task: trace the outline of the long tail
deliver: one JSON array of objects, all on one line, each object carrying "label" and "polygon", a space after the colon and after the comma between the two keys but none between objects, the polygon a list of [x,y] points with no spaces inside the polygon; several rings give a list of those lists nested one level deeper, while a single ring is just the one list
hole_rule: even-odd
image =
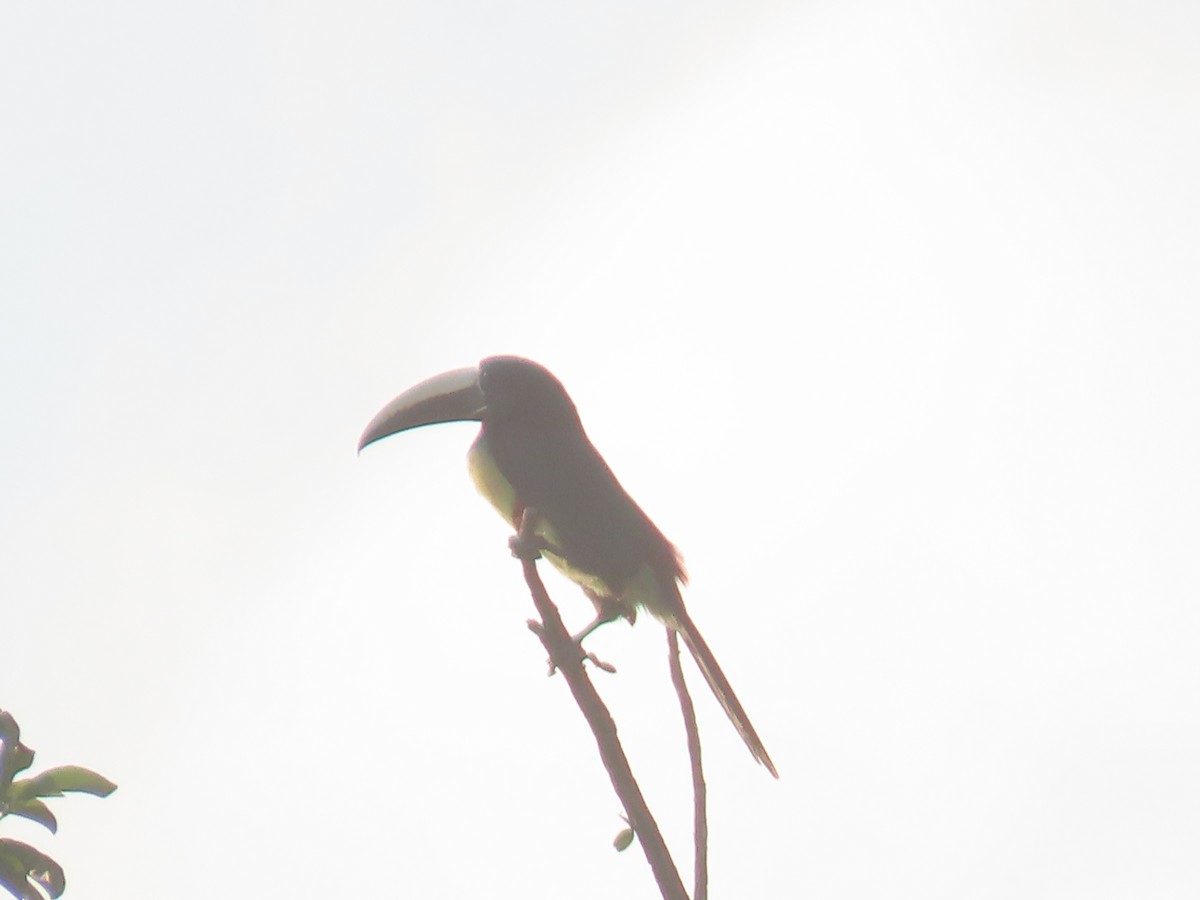
[{"label": "long tail", "polygon": [[684,609],[680,608],[671,615],[673,625],[685,642],[698,665],[709,686],[757,761],[765,766],[774,777],[779,778],[778,773],[754,727],[710,649]]}]

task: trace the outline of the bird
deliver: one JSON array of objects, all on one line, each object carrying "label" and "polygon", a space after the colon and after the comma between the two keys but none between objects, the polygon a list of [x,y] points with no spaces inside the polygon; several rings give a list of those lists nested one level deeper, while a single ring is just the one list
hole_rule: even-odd
[{"label": "bird", "polygon": [[533,532],[543,556],[584,591],[596,609],[596,618],[574,638],[579,641],[599,625],[623,616],[632,623],[641,607],[681,636],[707,683],[756,760],[778,779],[777,769],[706,641],[685,608],[680,588],[688,581],[681,554],[621,485],[584,430],[578,411],[559,379],[541,364],[519,356],[486,357],[476,366],[451,370],[425,380],[398,395],[369,422],[358,443],[358,451],[386,437],[421,426],[456,421],[477,421],[482,426],[468,453],[468,468],[478,490],[514,529],[519,530],[527,510],[533,512]]}]

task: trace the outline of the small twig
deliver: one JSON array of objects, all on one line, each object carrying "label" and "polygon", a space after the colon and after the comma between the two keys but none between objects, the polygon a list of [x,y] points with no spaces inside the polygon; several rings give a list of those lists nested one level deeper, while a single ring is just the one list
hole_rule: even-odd
[{"label": "small twig", "polygon": [[707,900],[707,842],[708,836],[706,806],[706,785],[703,774],[700,739],[693,703],[686,685],[680,660],[678,634],[674,629],[668,628],[669,664],[673,683],[677,693],[684,722],[691,766],[694,806],[694,900]]},{"label": "small twig", "polygon": [[665,900],[688,900],[688,895],[656,823],[641,793],[619,741],[616,727],[609,712],[593,686],[582,664],[585,656],[579,645],[570,637],[554,604],[550,599],[538,574],[536,542],[530,539],[537,513],[526,509],[517,539],[511,543],[514,554],[521,559],[525,578],[542,622],[530,622],[531,630],[538,635],[550,657],[552,667],[561,672],[594,734],[603,763],[646,856]]}]

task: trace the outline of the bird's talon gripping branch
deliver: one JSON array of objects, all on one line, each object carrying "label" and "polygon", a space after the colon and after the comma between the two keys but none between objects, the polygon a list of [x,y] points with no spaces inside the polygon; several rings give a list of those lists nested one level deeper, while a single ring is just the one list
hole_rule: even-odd
[{"label": "bird's talon gripping branch", "polygon": [[508,541],[509,547],[513,557],[520,560],[536,560],[541,558],[541,549],[536,543],[532,543],[519,534],[510,537]]},{"label": "bird's talon gripping branch", "polygon": [[509,546],[513,556],[518,559],[531,561],[539,559],[544,551],[553,551],[553,547],[545,541],[543,537],[537,534],[537,527],[541,519],[536,509],[527,506],[521,511],[517,524],[517,534],[509,538]]},{"label": "bird's talon gripping branch", "polygon": [[514,557],[521,560],[537,560],[547,553],[554,555],[562,556],[562,551],[535,530],[542,519],[534,508],[526,508],[522,512],[517,525],[517,534],[509,538],[509,547]]},{"label": "bird's talon gripping branch", "polygon": [[[589,661],[599,669],[614,675],[617,671],[616,666],[601,659],[593,652],[585,651],[579,642],[572,639],[571,643],[578,652],[578,662]],[[529,630],[545,642],[547,633],[543,623],[534,619],[528,619],[526,624]],[[553,658],[547,658],[548,676],[553,676],[559,668]]]},{"label": "bird's talon gripping branch", "polygon": [[[581,652],[580,661],[589,661],[599,669],[610,674],[616,674],[617,668],[612,664],[600,659],[594,652]],[[553,676],[556,672],[558,668],[553,659],[547,659],[548,671],[548,676]]]}]

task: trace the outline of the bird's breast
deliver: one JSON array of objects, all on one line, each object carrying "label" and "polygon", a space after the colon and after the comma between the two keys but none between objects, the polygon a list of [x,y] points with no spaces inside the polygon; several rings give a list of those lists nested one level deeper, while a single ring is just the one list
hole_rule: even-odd
[{"label": "bird's breast", "polygon": [[468,455],[469,470],[477,489],[516,531],[527,507],[537,510],[535,534],[556,550],[542,553],[563,574],[590,592],[645,608],[660,619],[670,622],[681,605],[677,580],[683,576],[676,552],[621,487],[587,439],[565,440],[557,434],[520,435],[518,441],[507,431],[490,438],[485,424]]},{"label": "bird's breast", "polygon": [[[468,466],[473,482],[480,493],[514,529],[518,530],[527,504],[519,497],[515,488],[498,466],[488,446],[486,436],[481,432],[468,453]],[[546,551],[542,554],[568,578],[585,588],[604,596],[619,596],[620,586],[609,584],[599,573],[587,570],[573,563],[567,548],[563,548],[562,536],[544,510],[539,510],[539,516],[535,526],[535,534],[550,546],[562,549],[562,554]]]}]

